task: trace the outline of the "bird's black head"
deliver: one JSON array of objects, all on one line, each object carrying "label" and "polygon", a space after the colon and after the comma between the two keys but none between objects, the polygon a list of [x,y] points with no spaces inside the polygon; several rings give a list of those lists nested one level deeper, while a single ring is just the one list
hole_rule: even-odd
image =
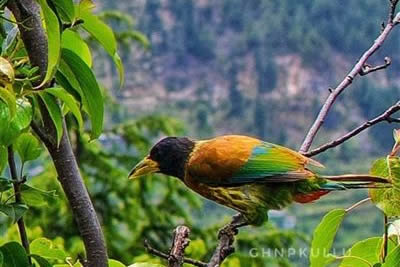
[{"label": "bird's black head", "polygon": [[149,154],[149,159],[157,163],[159,168],[160,172],[164,174],[174,176],[183,179],[185,170],[185,165],[195,145],[194,141],[186,137],[166,137],[153,146]]}]

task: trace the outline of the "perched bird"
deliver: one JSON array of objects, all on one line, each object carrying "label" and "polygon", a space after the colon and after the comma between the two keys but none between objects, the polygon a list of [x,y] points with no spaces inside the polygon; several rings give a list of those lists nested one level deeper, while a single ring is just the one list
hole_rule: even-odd
[{"label": "perched bird", "polygon": [[159,173],[177,177],[188,187],[197,193],[206,198],[238,211],[242,215],[236,217],[238,225],[258,225],[267,219],[268,210],[279,210],[293,202],[304,203],[311,202],[332,191],[356,188],[376,187],[375,182],[388,182],[386,179],[368,175],[355,175],[324,176],[314,173],[309,167],[324,167],[319,163],[288,148],[249,137],[236,135],[219,136],[209,140],[196,141],[185,137],[167,137],[155,144],[148,155],[134,167],[129,175],[131,179],[151,173]]}]

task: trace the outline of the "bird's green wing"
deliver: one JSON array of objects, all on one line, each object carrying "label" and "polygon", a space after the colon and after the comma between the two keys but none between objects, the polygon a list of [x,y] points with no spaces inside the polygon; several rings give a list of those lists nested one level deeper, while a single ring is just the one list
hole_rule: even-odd
[{"label": "bird's green wing", "polygon": [[313,173],[306,169],[307,164],[314,165],[319,167],[323,167],[321,164],[300,154],[299,153],[285,147],[266,142],[262,142],[261,144],[254,147],[250,156],[246,163],[236,172],[230,178],[223,181],[227,184],[257,183],[262,182],[268,183],[271,182],[290,182],[314,177]]}]

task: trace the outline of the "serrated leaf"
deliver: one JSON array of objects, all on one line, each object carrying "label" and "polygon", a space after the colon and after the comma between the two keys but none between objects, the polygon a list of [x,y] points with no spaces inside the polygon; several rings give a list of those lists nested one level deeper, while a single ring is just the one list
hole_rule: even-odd
[{"label": "serrated leaf", "polygon": [[381,250],[383,239],[380,237],[374,237],[364,240],[360,241],[356,243],[345,253],[345,257],[339,266],[342,267],[365,266],[367,267],[369,265],[365,262],[369,262],[371,266],[379,262],[379,257]]},{"label": "serrated leaf", "polygon": [[12,188],[12,181],[9,179],[4,177],[0,177],[0,192],[3,192],[8,190]]},{"label": "serrated leaf", "polygon": [[68,65],[73,74],[75,79],[79,82],[79,85],[82,91],[82,96],[85,100],[82,100],[83,104],[87,111],[91,120],[91,139],[95,139],[99,137],[102,131],[103,127],[104,108],[103,103],[103,97],[100,88],[94,75],[91,70],[80,57],[71,51],[67,49],[62,49],[62,57]]},{"label": "serrated leaf", "polygon": [[39,95],[45,104],[46,107],[52,120],[56,130],[57,140],[57,146],[59,144],[63,134],[63,118],[62,113],[60,107],[57,102],[55,97],[46,92],[40,92]]},{"label": "serrated leaf", "polygon": [[0,146],[0,175],[2,174],[8,163],[8,153],[7,148],[1,145]]},{"label": "serrated leaf", "polygon": [[60,87],[53,87],[55,88],[50,88],[46,89],[46,93],[47,92],[58,98],[64,102],[76,119],[80,128],[83,128],[83,121],[81,113],[77,102],[71,94],[70,94],[64,89]]},{"label": "serrated leaf", "polygon": [[58,19],[56,15],[48,5],[46,0],[38,0],[42,10],[45,23],[48,41],[48,58],[47,69],[45,77],[41,84],[37,87],[40,87],[52,79],[59,61],[60,56],[61,42],[60,31],[60,27]]},{"label": "serrated leaf", "polygon": [[86,64],[90,67],[92,66],[92,58],[91,54],[90,49],[86,43],[77,32],[76,32],[72,30],[68,29],[63,31],[62,38],[62,48],[68,49],[72,51],[76,54],[80,56]]},{"label": "serrated leaf", "polygon": [[13,92],[11,92],[5,88],[1,88],[0,86],[0,100],[4,101],[4,103],[6,103],[9,109],[9,118],[10,120],[13,119],[16,113],[16,98]]},{"label": "serrated leaf", "polygon": [[80,15],[84,22],[82,26],[88,33],[102,45],[105,50],[112,58],[117,68],[119,73],[120,83],[122,88],[124,81],[124,71],[122,63],[117,51],[117,44],[116,39],[113,32],[111,28],[107,25],[100,19],[89,10],[81,10]]},{"label": "serrated leaf", "polygon": [[373,203],[380,209],[389,217],[396,216],[400,215],[400,157],[387,157],[376,160],[373,164],[369,174],[384,177],[390,179],[392,182],[392,187],[380,189],[369,189],[369,194]]},{"label": "serrated leaf", "polygon": [[62,260],[63,261],[65,260],[67,256],[64,251],[60,249],[54,248],[53,244],[49,239],[43,238],[37,238],[31,242],[30,247],[31,254],[36,254],[46,259]]},{"label": "serrated leaf", "polygon": [[66,23],[72,23],[75,19],[75,10],[74,5],[72,0],[61,0],[63,1],[57,0],[51,0],[54,5],[56,8],[58,14],[62,21]]},{"label": "serrated leaf", "polygon": [[18,136],[21,132],[23,130],[29,126],[32,119],[32,108],[29,102],[19,99],[17,102],[16,114],[13,119],[10,120],[10,114],[8,106],[2,101],[0,101],[0,125],[3,127],[0,127],[0,144],[6,147],[13,143]]},{"label": "serrated leaf", "polygon": [[22,133],[17,139],[15,145],[16,150],[18,153],[20,157],[22,162],[33,160],[39,157],[41,152],[41,147],[39,142],[36,137],[29,133]]},{"label": "serrated leaf", "polygon": [[0,212],[4,213],[6,215],[11,218],[11,219],[14,223],[19,220],[28,209],[28,207],[24,204],[16,203],[12,203],[10,204],[0,204]]},{"label": "serrated leaf", "polygon": [[22,198],[27,205],[39,207],[44,206],[53,201],[57,197],[56,192],[55,190],[51,191],[46,191],[30,186],[24,183],[21,187],[21,192]]},{"label": "serrated leaf", "polygon": [[321,221],[317,227],[314,232],[311,246],[310,261],[310,267],[320,267],[324,266],[334,260],[335,258],[333,255],[329,254],[335,237],[338,229],[346,213],[345,209],[335,209],[326,214]]},{"label": "serrated leaf", "polygon": [[11,84],[14,82],[15,76],[14,68],[13,67],[9,61],[3,57],[0,57],[0,80],[4,86],[6,84]]},{"label": "serrated leaf", "polygon": [[2,56],[6,56],[11,54],[11,53],[15,48],[16,44],[18,40],[18,36],[19,32],[18,25],[15,25],[8,33],[6,39],[2,44]]},{"label": "serrated leaf", "polygon": [[19,243],[15,242],[9,242],[0,247],[0,251],[2,252],[3,256],[3,266],[6,267],[22,267],[29,266],[29,263],[27,255],[25,250]]}]

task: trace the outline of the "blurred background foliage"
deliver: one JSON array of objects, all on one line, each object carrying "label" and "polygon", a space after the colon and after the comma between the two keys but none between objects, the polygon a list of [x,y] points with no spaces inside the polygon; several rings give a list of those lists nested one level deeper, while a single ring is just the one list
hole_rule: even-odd
[{"label": "blurred background foliage", "polygon": [[[185,188],[179,181],[158,175],[133,182],[127,180],[127,174],[134,164],[147,153],[152,144],[164,135],[187,135],[197,138],[204,138],[220,134],[243,133],[297,149],[328,92],[327,88],[336,85],[352,64],[371,43],[380,31],[380,23],[386,19],[387,5],[385,1],[369,0],[341,1],[317,0],[298,1],[280,0],[224,0],[218,1],[168,0],[124,1],[98,0],[97,6],[102,18],[113,27],[120,45],[120,54],[125,66],[126,86],[119,88],[118,75],[111,60],[90,40],[96,73],[104,85],[106,112],[105,130],[100,139],[87,143],[89,137],[74,127],[75,121],[69,117],[70,135],[81,170],[104,229],[110,256],[127,264],[144,261],[161,262],[144,251],[143,240],[148,239],[153,246],[164,251],[169,248],[173,229],[179,224],[189,225],[192,242],[187,251],[187,256],[206,261],[215,247],[217,229],[228,222],[233,212],[202,199]],[[366,191],[331,194],[316,203],[272,213],[270,223],[257,228],[245,228],[241,230],[236,242],[237,252],[225,262],[223,266],[306,266],[307,258],[298,258],[251,256],[250,248],[272,249],[309,247],[312,231],[326,212],[337,207],[345,208],[365,197]],[[396,101],[399,95],[398,61],[399,57],[398,35],[394,33],[371,63],[379,62],[388,54],[394,62],[388,70],[373,74],[356,82],[333,109],[316,141],[322,143],[351,129],[369,118],[374,117]],[[29,165],[29,184],[45,190],[56,190],[58,197],[49,201],[46,207],[33,207],[27,212],[26,221],[29,239],[45,236],[64,248],[74,257],[81,255],[83,248],[53,167],[47,156],[43,156]],[[391,133],[393,125],[379,125],[373,129],[317,157],[326,167],[326,173],[367,172],[373,159],[388,152],[392,144]],[[382,214],[370,204],[362,207],[346,218],[335,242],[337,249],[347,248],[357,240],[382,233]],[[17,228],[0,214],[0,244],[10,240],[18,240]]]}]

